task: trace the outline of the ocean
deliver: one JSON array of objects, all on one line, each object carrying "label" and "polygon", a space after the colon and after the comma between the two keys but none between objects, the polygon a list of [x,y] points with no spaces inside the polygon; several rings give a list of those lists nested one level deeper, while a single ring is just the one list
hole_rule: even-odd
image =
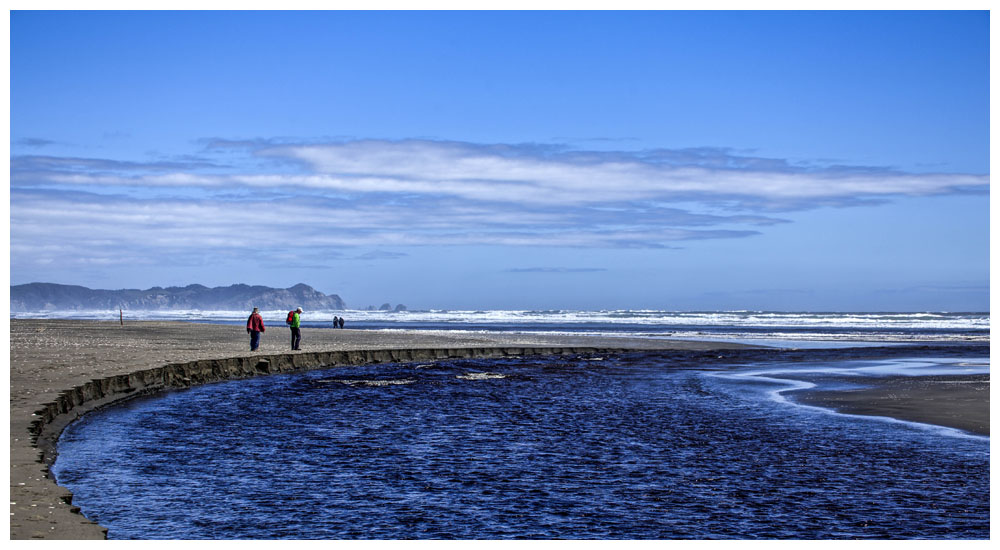
[{"label": "ocean", "polygon": [[[989,438],[953,429],[881,417],[849,415],[798,402],[803,391],[859,388],[886,377],[989,375],[989,314],[978,313],[568,312],[305,312],[306,328],[329,330],[333,314],[347,318],[346,328],[382,331],[405,330],[501,331],[711,340],[766,344],[769,348],[711,352],[675,351],[350,366],[212,384],[135,400],[89,414],[63,432],[53,473],[87,517],[108,528],[114,539],[989,539]],[[125,313],[133,318],[169,318],[198,322],[243,323],[244,312],[205,312],[165,315]],[[283,325],[284,312],[264,312],[268,324]]]},{"label": "ocean", "polygon": [[[402,311],[331,310],[303,312],[302,321],[305,328],[332,328],[333,316],[346,318],[345,328],[371,330],[431,330],[521,332],[699,340],[726,340],[782,346],[815,342],[823,348],[839,342],[862,343],[884,343],[914,341],[989,341],[989,314],[972,312],[854,313],[740,311],[677,312],[652,310],[613,310],[591,311],[556,310]],[[170,311],[124,311],[124,320],[172,320],[198,322],[244,324],[250,311],[212,310],[174,310]],[[43,318],[119,320],[119,311],[67,311],[13,312],[11,318]],[[284,326],[285,310],[261,312],[267,326]]]}]

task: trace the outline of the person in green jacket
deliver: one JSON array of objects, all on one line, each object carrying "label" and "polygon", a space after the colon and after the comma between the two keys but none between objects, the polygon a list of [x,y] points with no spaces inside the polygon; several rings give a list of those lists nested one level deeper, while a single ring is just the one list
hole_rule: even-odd
[{"label": "person in green jacket", "polygon": [[290,315],[291,319],[288,323],[291,330],[291,350],[299,350],[300,340],[301,340],[300,323],[300,316],[303,311],[301,307],[299,307]]}]

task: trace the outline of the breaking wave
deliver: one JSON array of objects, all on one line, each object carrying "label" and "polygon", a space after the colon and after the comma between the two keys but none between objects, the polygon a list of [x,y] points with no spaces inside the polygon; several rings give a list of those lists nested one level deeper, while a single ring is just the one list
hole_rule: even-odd
[{"label": "breaking wave", "polygon": [[[921,341],[989,341],[990,314],[980,312],[807,312],[717,311],[685,312],[654,310],[611,310],[589,311],[563,310],[488,310],[464,311],[442,310],[407,311],[323,310],[303,313],[303,326],[310,328],[331,328],[333,316],[346,318],[348,329],[382,330],[431,330],[489,332],[497,331],[608,336],[625,336],[639,338],[828,341],[858,342]],[[195,310],[141,311],[123,311],[125,320],[161,320],[233,324],[245,322],[248,312],[225,310]],[[12,313],[11,318],[49,318],[119,320],[117,311],[49,311]],[[266,325],[284,326],[285,310],[262,311]]]}]

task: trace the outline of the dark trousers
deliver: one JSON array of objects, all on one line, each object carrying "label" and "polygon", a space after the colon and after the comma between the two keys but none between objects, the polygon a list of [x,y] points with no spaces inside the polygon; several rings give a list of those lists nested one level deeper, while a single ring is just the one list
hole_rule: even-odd
[{"label": "dark trousers", "polygon": [[296,327],[291,327],[291,349],[295,350],[299,349],[300,339],[301,341],[301,335],[300,328]]},{"label": "dark trousers", "polygon": [[256,351],[259,346],[260,340],[260,331],[250,331],[250,347],[251,351]]}]

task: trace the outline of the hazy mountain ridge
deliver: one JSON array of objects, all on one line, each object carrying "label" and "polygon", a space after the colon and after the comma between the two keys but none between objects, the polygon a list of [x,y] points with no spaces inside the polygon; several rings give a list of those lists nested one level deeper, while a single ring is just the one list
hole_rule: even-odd
[{"label": "hazy mountain ridge", "polygon": [[111,290],[92,289],[82,286],[47,283],[32,283],[10,286],[10,311],[81,310],[123,309],[128,310],[248,310],[254,307],[264,310],[302,308],[306,310],[336,310],[345,309],[345,302],[336,294],[327,295],[303,283],[285,289],[240,284],[211,288],[197,284],[180,287],[154,287],[145,290],[133,289]]}]

